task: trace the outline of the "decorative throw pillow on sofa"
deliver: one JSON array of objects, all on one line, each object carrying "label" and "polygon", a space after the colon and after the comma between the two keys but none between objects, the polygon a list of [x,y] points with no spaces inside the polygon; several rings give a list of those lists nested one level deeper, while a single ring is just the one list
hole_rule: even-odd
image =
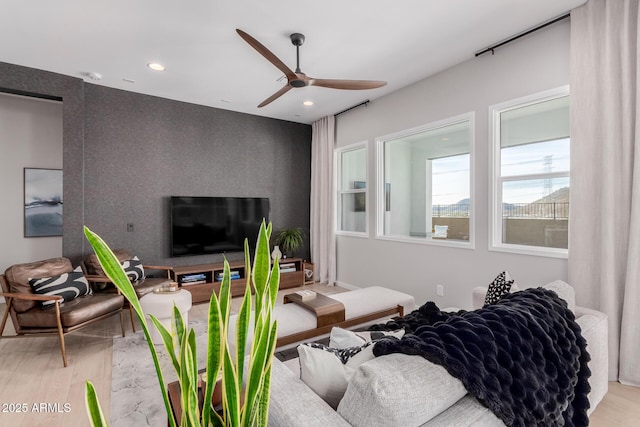
[{"label": "decorative throw pillow on sofa", "polygon": [[[57,295],[63,297],[63,302],[72,300],[80,296],[91,294],[91,289],[80,267],[78,267],[71,272],[62,274],[57,276],[42,278],[30,278],[29,283],[35,293],[42,295]],[[41,301],[43,307],[53,306],[56,301]]]},{"label": "decorative throw pillow on sofa", "polygon": [[145,275],[144,269],[141,262],[136,255],[134,257],[128,260],[123,261],[122,264],[125,273],[129,279],[133,282],[144,279]]},{"label": "decorative throw pillow on sofa", "polygon": [[514,280],[512,279],[507,271],[503,271],[490,283],[486,294],[485,301],[485,305],[489,305],[494,304],[510,292],[512,285],[514,285]]},{"label": "decorative throw pillow on sofa", "polygon": [[302,381],[333,408],[336,409],[346,390],[349,380],[359,365],[374,358],[372,343],[367,343],[362,346],[340,349],[328,347],[321,344],[310,343],[298,346],[298,350],[300,366],[300,377]]},{"label": "decorative throw pillow on sofa", "polygon": [[400,329],[396,331],[353,331],[337,327],[333,327],[330,334],[329,347],[339,349],[361,346],[367,343],[374,342],[385,337],[392,336],[400,339],[404,334],[404,329]]}]

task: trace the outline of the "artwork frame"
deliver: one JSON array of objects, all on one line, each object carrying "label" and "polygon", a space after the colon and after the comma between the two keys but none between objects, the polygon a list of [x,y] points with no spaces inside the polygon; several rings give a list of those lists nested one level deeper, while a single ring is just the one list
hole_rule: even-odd
[{"label": "artwork frame", "polygon": [[24,238],[62,236],[63,234],[63,169],[31,168],[24,167]]}]

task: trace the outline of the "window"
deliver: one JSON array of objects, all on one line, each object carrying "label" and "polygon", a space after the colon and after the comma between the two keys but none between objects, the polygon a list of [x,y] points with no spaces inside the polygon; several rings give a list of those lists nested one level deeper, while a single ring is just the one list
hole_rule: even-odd
[{"label": "window", "polygon": [[377,139],[378,157],[377,238],[432,244],[472,247],[471,161],[473,126],[473,112],[460,116],[382,137]]},{"label": "window", "polygon": [[366,141],[338,149],[335,153],[336,164],[337,212],[337,218],[336,225],[338,234],[346,234],[367,236],[368,230],[367,205],[367,154]]},{"label": "window", "polygon": [[567,257],[568,238],[570,151],[569,91],[567,87],[558,89],[491,107],[490,112],[493,119],[492,133],[494,150],[493,163],[494,178],[492,211],[492,236],[491,249],[522,253],[561,257]]}]

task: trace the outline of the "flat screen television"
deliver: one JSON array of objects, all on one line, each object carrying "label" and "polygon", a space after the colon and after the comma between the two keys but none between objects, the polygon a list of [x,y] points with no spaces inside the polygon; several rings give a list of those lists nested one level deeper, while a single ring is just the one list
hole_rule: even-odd
[{"label": "flat screen television", "polygon": [[264,218],[268,223],[270,206],[268,198],[210,197],[188,197],[172,196],[170,200],[170,246],[171,257],[173,257],[243,251],[245,238],[248,238],[250,248],[254,247],[261,223]]}]

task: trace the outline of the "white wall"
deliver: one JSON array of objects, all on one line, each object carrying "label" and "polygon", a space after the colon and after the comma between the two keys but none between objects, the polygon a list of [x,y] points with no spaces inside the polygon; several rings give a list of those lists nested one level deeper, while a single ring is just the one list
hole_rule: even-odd
[{"label": "white wall", "polygon": [[62,256],[62,237],[24,238],[24,192],[23,171],[25,167],[40,168],[63,169],[62,103],[58,102],[5,94],[0,93],[0,201],[0,233],[2,237],[0,247],[0,273],[12,264],[21,263]]},{"label": "white wall", "polygon": [[[494,55],[488,54],[467,61],[434,76],[369,103],[366,108],[357,108],[338,117],[336,143],[338,147],[365,140],[369,141],[369,182],[376,183],[374,138],[473,111],[475,111],[475,149],[473,161],[473,185],[475,189],[475,250],[388,241],[375,239],[375,191],[370,192],[369,211],[370,231],[368,239],[337,235],[337,282],[359,287],[378,285],[393,288],[414,295],[419,305],[431,299],[441,306],[471,307],[471,291],[473,287],[487,284],[505,268],[521,287],[537,286],[556,279],[567,280],[567,260],[489,251],[488,213],[489,209],[488,197],[490,188],[488,106],[498,103],[568,84],[569,80],[569,22],[565,21],[498,49]],[[435,284],[443,284],[445,292],[444,297],[435,296]]]}]

